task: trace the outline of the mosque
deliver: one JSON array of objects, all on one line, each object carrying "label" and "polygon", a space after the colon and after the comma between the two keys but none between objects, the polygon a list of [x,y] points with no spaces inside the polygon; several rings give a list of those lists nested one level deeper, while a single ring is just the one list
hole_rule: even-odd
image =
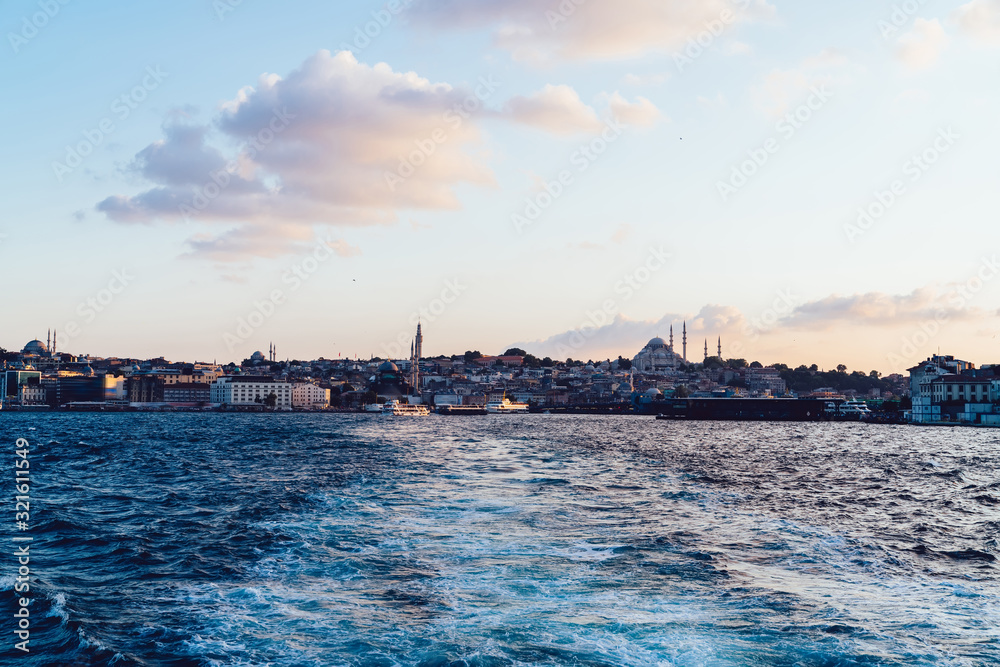
[{"label": "mosque", "polygon": [[[688,363],[687,354],[687,333],[685,320],[683,324],[682,337],[682,353],[678,355],[674,348],[674,339],[673,324],[670,328],[669,343],[660,337],[653,338],[632,360],[632,366],[635,372],[653,374],[679,370],[678,369],[681,364]],[[704,353],[705,359],[708,359],[708,342],[706,338]],[[721,337],[718,343],[718,357],[722,357]]]}]

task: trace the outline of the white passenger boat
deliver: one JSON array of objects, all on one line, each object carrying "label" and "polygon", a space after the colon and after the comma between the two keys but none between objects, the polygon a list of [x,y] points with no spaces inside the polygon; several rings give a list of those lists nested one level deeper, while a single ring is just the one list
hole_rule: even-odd
[{"label": "white passenger boat", "polygon": [[513,402],[505,397],[501,399],[488,402],[485,407],[488,414],[506,414],[527,413],[530,406],[526,403]]},{"label": "white passenger boat", "polygon": [[428,416],[430,412],[429,408],[423,405],[403,404],[396,400],[392,400],[384,404],[382,414],[386,415],[401,416]]}]

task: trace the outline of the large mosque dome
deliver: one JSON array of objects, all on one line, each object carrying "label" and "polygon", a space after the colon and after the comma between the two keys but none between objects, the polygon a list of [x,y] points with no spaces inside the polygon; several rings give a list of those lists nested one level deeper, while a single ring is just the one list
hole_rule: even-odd
[{"label": "large mosque dome", "polygon": [[48,353],[48,350],[46,346],[42,341],[35,339],[26,344],[22,351],[23,354],[44,355]]},{"label": "large mosque dome", "polygon": [[673,370],[677,368],[682,359],[662,337],[654,337],[647,344],[633,359],[633,368],[639,373],[658,373]]}]

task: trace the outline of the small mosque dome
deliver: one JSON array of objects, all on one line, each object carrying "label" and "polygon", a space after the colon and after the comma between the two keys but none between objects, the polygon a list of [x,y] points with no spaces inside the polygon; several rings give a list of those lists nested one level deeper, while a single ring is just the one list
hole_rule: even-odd
[{"label": "small mosque dome", "polygon": [[663,347],[667,347],[665,340],[659,337],[657,337],[652,339],[648,342],[646,348],[653,349]]},{"label": "small mosque dome", "polygon": [[251,356],[250,359],[253,361],[264,361],[265,357],[263,353],[259,351],[255,351]]},{"label": "small mosque dome", "polygon": [[648,397],[657,397],[663,395],[659,389],[655,388],[651,388],[646,391],[644,395]]},{"label": "small mosque dome", "polygon": [[378,369],[379,372],[388,372],[399,373],[399,368],[394,363],[390,361],[386,361],[379,366]]}]

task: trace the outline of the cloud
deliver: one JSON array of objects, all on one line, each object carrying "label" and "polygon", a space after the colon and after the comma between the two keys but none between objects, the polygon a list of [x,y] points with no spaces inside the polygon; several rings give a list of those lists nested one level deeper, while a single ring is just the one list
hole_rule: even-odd
[{"label": "cloud", "polygon": [[850,65],[849,60],[841,53],[828,48],[817,55],[806,59],[797,67],[787,70],[773,69],[761,83],[753,88],[752,93],[755,104],[759,110],[769,116],[777,118],[787,113],[792,107],[805,101],[810,95],[813,88],[827,86],[832,89],[845,86],[850,83],[851,79],[847,71]]},{"label": "cloud", "polygon": [[964,5],[953,13],[953,18],[961,30],[980,43],[992,46],[1000,46],[1000,0],[975,0]]},{"label": "cloud", "polygon": [[621,223],[616,229],[611,238],[611,241],[616,244],[620,244],[627,240],[631,236],[634,229],[632,225],[625,223]]},{"label": "cloud", "polygon": [[649,100],[641,96],[636,98],[636,102],[630,103],[616,91],[609,99],[609,109],[612,115],[626,125],[645,127],[651,126],[662,120],[662,115],[659,109]]},{"label": "cloud", "polygon": [[620,314],[604,319],[589,313],[579,327],[543,339],[515,344],[537,356],[588,358],[636,354],[652,337],[667,338],[672,324],[675,332],[675,349],[681,353],[681,323],[686,321],[688,334],[688,360],[701,361],[705,339],[709,341],[710,353],[714,351],[717,339],[721,336],[724,356],[765,355],[781,356],[795,339],[811,340],[817,345],[825,345],[831,332],[855,332],[866,327],[865,336],[933,322],[967,322],[981,324],[1000,316],[1000,312],[970,305],[957,284],[925,287],[908,294],[900,295],[872,292],[845,296],[833,295],[797,305],[783,298],[765,311],[749,317],[736,306],[707,304],[696,314],[669,313],[657,320],[632,320]]},{"label": "cloud", "polygon": [[679,354],[682,350],[681,328],[683,321],[687,321],[688,341],[688,358],[700,361],[705,338],[710,339],[710,350],[715,348],[713,343],[721,336],[725,348],[726,340],[737,340],[748,325],[742,313],[733,306],[707,305],[695,316],[670,313],[655,321],[630,320],[619,313],[607,324],[596,328],[588,321],[579,328],[557,334],[545,339],[514,344],[538,356],[549,356],[553,358],[588,358],[623,355],[631,357],[644,347],[649,340],[655,337],[667,338],[672,324],[675,330],[675,348]]},{"label": "cloud", "polygon": [[[595,133],[607,127],[594,109],[583,102],[576,91],[571,86],[550,84],[540,91],[528,96],[515,96],[506,104],[502,115],[510,120],[555,134],[568,135],[580,133]],[[662,113],[649,99],[640,96],[632,103],[616,92],[609,95],[602,94],[607,103],[606,115],[616,119],[626,125],[641,127],[652,126],[663,118]]]},{"label": "cloud", "polygon": [[649,53],[670,53],[684,46],[688,40],[706,30],[709,23],[721,21],[724,12],[732,12],[735,21],[772,16],[775,9],[764,0],[749,0],[745,3],[735,3],[730,0],[542,0],[422,0],[409,11],[417,21],[438,28],[443,25],[459,28],[494,27],[494,44],[512,53],[515,59],[532,62],[634,58]]},{"label": "cloud", "polygon": [[583,102],[576,91],[568,85],[547,85],[543,90],[528,96],[515,96],[507,104],[505,112],[514,121],[558,134],[569,134],[599,131],[603,126],[594,110]]},{"label": "cloud", "polygon": [[[96,207],[112,220],[124,223],[144,223],[185,218],[201,223],[239,223],[220,236],[198,236],[189,243],[193,252],[214,257],[269,256],[312,234],[309,229],[316,224],[355,225],[385,224],[396,220],[399,211],[407,209],[458,209],[455,188],[463,183],[493,185],[492,173],[474,153],[481,141],[477,122],[487,114],[484,101],[500,84],[481,85],[479,93],[392,70],[386,63],[369,66],[358,62],[350,52],[319,51],[286,77],[268,73],[224,104],[210,126],[180,124],[174,117],[164,126],[164,138],[139,151],[129,169],[153,186],[135,195],[110,195]],[[241,146],[229,151],[212,144]]]},{"label": "cloud", "polygon": [[847,296],[834,295],[798,306],[789,317],[782,321],[782,326],[806,329],[830,329],[840,324],[849,324],[853,326],[889,326],[911,324],[934,320],[966,320],[980,318],[988,314],[980,309],[964,307],[964,301],[956,300],[956,292],[929,285],[906,295],[892,295],[879,292],[872,292]]},{"label": "cloud", "polygon": [[917,18],[914,22],[913,30],[901,36],[897,42],[896,57],[907,66],[913,69],[924,69],[934,64],[949,44],[950,40],[941,24],[937,19],[929,20]]}]

